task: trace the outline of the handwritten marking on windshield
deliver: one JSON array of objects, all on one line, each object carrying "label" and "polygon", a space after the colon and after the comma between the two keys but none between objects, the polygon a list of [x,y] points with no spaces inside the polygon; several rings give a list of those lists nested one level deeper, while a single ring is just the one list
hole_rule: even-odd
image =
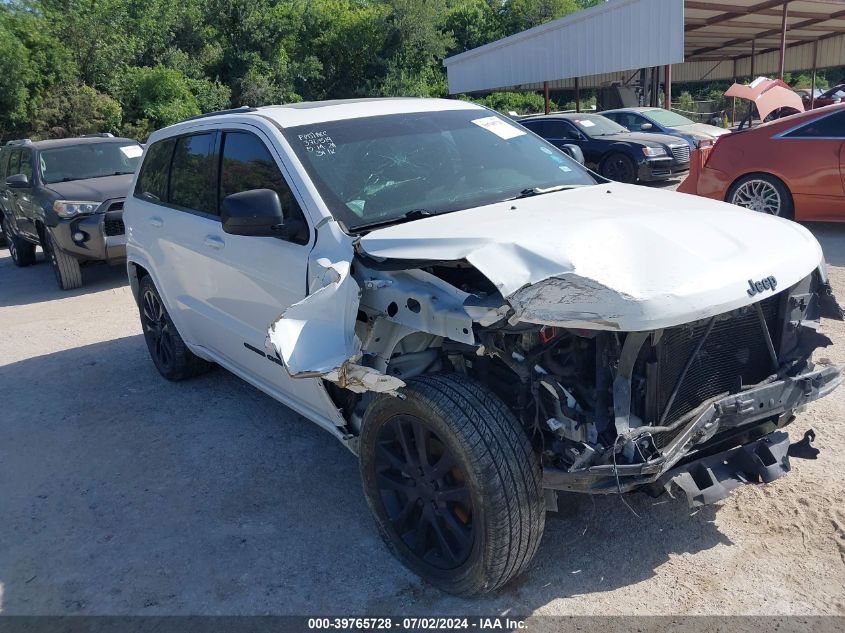
[{"label": "handwritten marking on windshield", "polygon": [[319,157],[336,154],[336,145],[328,134],[326,130],[297,135],[299,139],[302,142],[306,150]]}]

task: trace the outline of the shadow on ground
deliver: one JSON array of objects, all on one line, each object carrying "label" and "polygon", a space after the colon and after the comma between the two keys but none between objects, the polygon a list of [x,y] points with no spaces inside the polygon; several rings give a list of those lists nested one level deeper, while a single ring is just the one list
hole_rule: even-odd
[{"label": "shadow on ground", "polygon": [[93,264],[84,266],[82,270],[83,286],[75,290],[65,291],[59,289],[51,266],[39,249],[37,256],[37,264],[22,268],[16,267],[7,249],[0,249],[0,268],[7,269],[0,293],[0,307],[34,304],[60,299],[84,295],[89,293],[112,289],[128,284],[126,269],[124,265],[111,266],[104,264]]},{"label": "shadow on ground", "polygon": [[845,266],[845,223],[807,223],[803,225],[809,229],[820,243],[823,249],[827,263],[833,266]]},{"label": "shadow on ground", "polygon": [[[728,542],[714,524],[715,508],[691,514],[684,502],[636,495],[628,498],[639,519],[616,496],[594,499],[573,495],[562,496],[559,514],[548,517],[546,534],[534,566],[526,575],[496,594],[475,600],[454,599],[422,583],[389,555],[378,537],[361,492],[356,460],[335,439],[222,369],[186,383],[168,383],[156,374],[141,336],[132,336],[32,358],[1,367],[4,418],[0,428],[0,566],[4,614],[149,614],[384,613],[527,614],[557,598],[608,591],[647,579],[672,555],[696,552]],[[49,385],[49,396],[33,385]]]}]

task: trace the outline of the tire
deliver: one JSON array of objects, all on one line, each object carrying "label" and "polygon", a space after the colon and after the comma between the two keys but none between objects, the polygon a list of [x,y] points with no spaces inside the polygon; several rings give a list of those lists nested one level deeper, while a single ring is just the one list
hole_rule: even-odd
[{"label": "tire", "polygon": [[750,209],[788,219],[794,219],[794,205],[791,193],[781,180],[768,174],[749,174],[737,180],[730,188],[725,199],[727,202]]},{"label": "tire", "polygon": [[25,267],[36,263],[36,254],[35,245],[28,241],[14,234],[11,229],[11,225],[8,219],[4,216],[2,221],[3,223],[3,230],[13,262],[19,267]]},{"label": "tire", "polygon": [[74,257],[63,251],[56,242],[54,237],[49,229],[44,229],[45,242],[44,246],[55,275],[57,283],[60,289],[65,290],[70,290],[78,288],[82,286],[82,275],[79,261]]},{"label": "tire", "polygon": [[[495,590],[525,570],[535,554],[543,534],[545,515],[540,462],[517,419],[498,397],[481,384],[461,374],[429,374],[408,381],[398,397],[383,395],[376,398],[365,413],[359,447],[360,467],[365,495],[382,537],[390,550],[404,565],[438,588],[455,595],[474,595]],[[422,460],[417,449],[426,446]]]},{"label": "tire", "polygon": [[607,157],[602,161],[600,171],[602,176],[611,180],[624,183],[633,184],[637,182],[637,172],[635,163],[631,158],[621,153],[613,153]]},{"label": "tire", "polygon": [[151,277],[147,275],[143,277],[139,285],[139,311],[145,340],[151,357],[160,374],[169,381],[181,381],[207,372],[214,367],[214,364],[198,357],[190,351],[179,334],[163,303]]}]

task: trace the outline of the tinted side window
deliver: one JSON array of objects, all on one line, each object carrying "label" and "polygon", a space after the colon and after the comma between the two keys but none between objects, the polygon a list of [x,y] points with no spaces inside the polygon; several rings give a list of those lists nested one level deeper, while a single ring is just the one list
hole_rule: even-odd
[{"label": "tinted side window", "polygon": [[269,150],[259,138],[249,132],[226,132],[223,141],[220,170],[220,201],[232,194],[255,189],[271,189],[279,195],[285,217],[304,219],[299,206]]},{"label": "tinted side window", "polygon": [[809,137],[816,138],[820,137],[833,138],[845,138],[845,112],[839,112],[839,113],[818,119],[784,136],[788,138],[798,137],[805,138]]},{"label": "tinted side window", "polygon": [[26,175],[29,181],[33,180],[32,179],[32,159],[30,150],[22,150],[20,154],[20,165],[19,167],[20,173]]},{"label": "tinted side window", "polygon": [[171,165],[168,201],[172,204],[189,209],[216,215],[217,202],[214,188],[211,181],[213,158],[214,132],[178,137]]},{"label": "tinted side window", "polygon": [[7,152],[0,152],[0,178],[3,182],[0,182],[0,186],[4,185],[5,178],[7,177],[8,166],[9,160],[10,152],[6,151]]},{"label": "tinted side window", "polygon": [[637,115],[627,113],[622,119],[616,119],[616,122],[631,131],[641,131],[642,124],[646,122],[645,120]]},{"label": "tinted side window", "polygon": [[560,140],[570,140],[576,138],[576,137],[571,127],[565,121],[554,121],[550,120],[545,122],[544,136],[549,139]]},{"label": "tinted side window", "polygon": [[20,150],[16,150],[11,153],[8,174],[9,176],[16,175],[20,173]]},{"label": "tinted side window", "polygon": [[544,136],[544,126],[542,121],[525,121],[520,123],[529,129],[533,132],[540,136]]},{"label": "tinted side window", "polygon": [[134,195],[156,201],[166,201],[169,168],[175,144],[175,139],[166,139],[152,144],[148,150],[139,174]]}]

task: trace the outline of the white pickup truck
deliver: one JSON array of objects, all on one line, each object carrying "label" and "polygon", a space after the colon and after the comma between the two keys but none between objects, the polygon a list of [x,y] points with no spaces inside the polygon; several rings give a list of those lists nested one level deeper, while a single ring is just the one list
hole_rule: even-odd
[{"label": "white pickup truck", "polygon": [[326,429],[359,456],[364,491],[384,540],[402,562],[445,591],[469,595],[498,588],[525,569],[540,545],[546,509],[555,508],[557,490],[609,494],[682,489],[693,506],[718,500],[742,482],[767,483],[789,470],[787,426],[801,406],[831,392],[841,381],[840,367],[813,365],[810,353],[829,342],[818,330],[821,316],[842,317],[828,284],[821,246],[801,225],[711,200],[605,181],[515,122],[469,102],[420,99],[382,99],[246,108],[202,116],[153,133],[125,208],[128,268],[151,356],[164,377],[179,381],[219,364]]}]

